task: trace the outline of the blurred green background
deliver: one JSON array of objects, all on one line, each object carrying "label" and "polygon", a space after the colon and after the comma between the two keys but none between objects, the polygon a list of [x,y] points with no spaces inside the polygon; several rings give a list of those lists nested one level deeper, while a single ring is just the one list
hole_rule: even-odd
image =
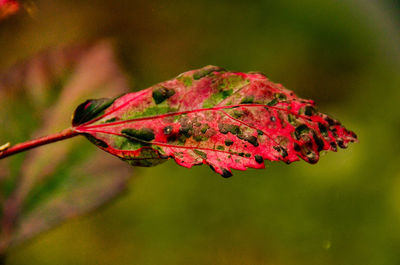
[{"label": "blurred green background", "polygon": [[[262,71],[273,81],[281,83],[302,97],[315,99],[321,111],[331,114],[359,136],[360,142],[336,153],[325,154],[316,166],[298,162],[289,166],[282,163],[268,163],[265,170],[236,171],[231,179],[223,179],[204,166],[185,169],[170,161],[154,168],[134,168],[128,191],[116,200],[91,214],[74,219],[12,250],[6,264],[308,264],[389,264],[400,264],[400,146],[398,138],[400,130],[399,108],[400,90],[400,2],[393,0],[337,0],[243,1],[232,0],[210,1],[173,0],[169,1],[39,0],[29,3],[35,9],[34,13],[11,17],[0,25],[0,70],[4,71],[12,65],[49,47],[107,38],[112,40],[123,68],[129,78],[132,90],[136,91],[172,77],[184,71],[212,64],[239,71]],[[86,143],[83,148],[96,148]],[[83,144],[86,139],[76,139]]]}]

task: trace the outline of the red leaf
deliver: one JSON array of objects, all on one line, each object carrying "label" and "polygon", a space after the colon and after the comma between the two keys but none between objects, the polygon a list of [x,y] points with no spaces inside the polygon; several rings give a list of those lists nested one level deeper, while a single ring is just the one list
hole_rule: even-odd
[{"label": "red leaf", "polygon": [[190,168],[194,165],[207,164],[218,173],[225,177],[231,176],[231,169],[264,168],[263,160],[282,161],[288,163],[302,159],[310,163],[316,163],[322,150],[337,151],[337,146],[344,148],[351,142],[356,141],[356,134],[347,130],[337,121],[324,114],[317,112],[313,101],[299,98],[291,91],[268,80],[262,73],[239,73],[229,72],[214,66],[208,66],[201,69],[186,72],[175,78],[138,92],[124,95],[114,100],[89,100],[79,106],[75,112],[73,123],[75,131],[84,134],[95,144],[104,150],[134,165],[151,166],[172,158],[180,165]]}]

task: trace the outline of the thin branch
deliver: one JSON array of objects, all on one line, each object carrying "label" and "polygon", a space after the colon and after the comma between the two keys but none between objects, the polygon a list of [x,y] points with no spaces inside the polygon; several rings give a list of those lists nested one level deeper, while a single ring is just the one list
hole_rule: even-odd
[{"label": "thin branch", "polygon": [[0,159],[31,149],[37,147],[51,143],[59,141],[73,137],[78,135],[78,133],[71,128],[68,128],[58,133],[51,135],[46,136],[36,139],[21,143],[15,145],[8,148],[4,150],[0,150]]}]

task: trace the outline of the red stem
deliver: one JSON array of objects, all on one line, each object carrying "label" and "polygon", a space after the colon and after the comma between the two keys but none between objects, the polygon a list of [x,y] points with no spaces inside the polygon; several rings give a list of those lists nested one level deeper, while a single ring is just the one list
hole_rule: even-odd
[{"label": "red stem", "polygon": [[51,135],[45,136],[40,138],[25,142],[17,144],[3,151],[0,151],[0,159],[28,150],[37,147],[51,143],[59,141],[73,137],[78,135],[78,133],[71,128],[68,128],[58,133]]}]

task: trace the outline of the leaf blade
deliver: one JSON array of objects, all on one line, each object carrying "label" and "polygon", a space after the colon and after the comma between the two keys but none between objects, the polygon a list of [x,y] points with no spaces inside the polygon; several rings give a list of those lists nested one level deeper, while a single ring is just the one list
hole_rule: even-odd
[{"label": "leaf blade", "polygon": [[[100,117],[74,128],[78,132],[90,135],[106,144],[102,149],[125,160],[139,160],[143,162],[149,153],[152,160],[173,158],[178,164],[189,168],[194,165],[206,164],[223,176],[231,176],[231,169],[264,168],[262,160],[283,161],[288,163],[302,159],[310,163],[316,163],[322,150],[336,151],[338,145],[342,148],[347,147],[348,143],[356,141],[356,134],[347,130],[337,121],[324,114],[317,112],[313,101],[299,98],[291,91],[268,80],[262,73],[242,73],[228,72],[218,67],[208,66],[201,69],[186,72],[175,78],[138,92],[127,94],[119,98]],[[145,130],[153,135],[151,139],[126,134],[127,130],[141,131]],[[147,164],[139,162],[134,165]]]}]

